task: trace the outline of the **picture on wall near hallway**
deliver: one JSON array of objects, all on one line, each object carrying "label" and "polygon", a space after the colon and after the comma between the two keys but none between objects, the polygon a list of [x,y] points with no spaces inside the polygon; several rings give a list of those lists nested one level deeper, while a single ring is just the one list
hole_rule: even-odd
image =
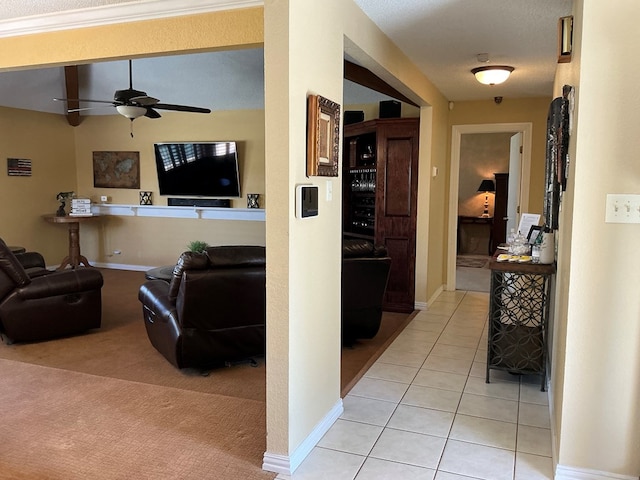
[{"label": "picture on wall near hallway", "polygon": [[544,207],[545,225],[552,230],[558,229],[559,206],[562,192],[566,189],[566,185],[568,166],[569,128],[569,100],[564,96],[555,98],[550,105],[547,121],[547,130]]},{"label": "picture on wall near hallway", "polygon": [[308,100],[307,141],[307,176],[325,176],[338,177],[339,144],[340,116],[340,105],[319,95],[309,95]]},{"label": "picture on wall near hallway", "polygon": [[140,189],[140,173],[139,152],[127,152],[93,151],[93,160],[94,187],[113,188]]}]

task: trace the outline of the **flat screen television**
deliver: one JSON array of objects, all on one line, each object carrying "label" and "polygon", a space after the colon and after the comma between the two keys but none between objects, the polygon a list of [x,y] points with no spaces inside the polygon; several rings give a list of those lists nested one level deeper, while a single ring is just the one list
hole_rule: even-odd
[{"label": "flat screen television", "polygon": [[155,156],[160,195],[172,195],[212,197],[240,197],[240,184],[236,142],[194,142],[158,143],[154,144]]}]

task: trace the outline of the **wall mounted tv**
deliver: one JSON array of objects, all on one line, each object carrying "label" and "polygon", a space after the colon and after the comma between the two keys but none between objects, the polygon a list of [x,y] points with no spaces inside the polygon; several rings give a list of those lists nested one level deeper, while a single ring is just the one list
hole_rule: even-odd
[{"label": "wall mounted tv", "polygon": [[236,142],[202,142],[198,143],[179,142],[175,143],[154,143],[155,156],[160,195],[175,195],[217,197],[240,197],[240,189],[239,170],[236,146]]}]

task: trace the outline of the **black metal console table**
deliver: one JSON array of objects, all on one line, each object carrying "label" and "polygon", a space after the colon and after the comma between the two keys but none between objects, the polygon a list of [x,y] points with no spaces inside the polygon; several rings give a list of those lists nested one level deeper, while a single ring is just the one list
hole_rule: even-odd
[{"label": "black metal console table", "polygon": [[490,261],[491,279],[486,382],[490,382],[490,369],[496,369],[518,374],[538,374],[542,375],[541,390],[545,391],[547,348],[547,334],[549,311],[550,278],[555,272],[555,265],[545,264],[498,262],[495,255]]}]

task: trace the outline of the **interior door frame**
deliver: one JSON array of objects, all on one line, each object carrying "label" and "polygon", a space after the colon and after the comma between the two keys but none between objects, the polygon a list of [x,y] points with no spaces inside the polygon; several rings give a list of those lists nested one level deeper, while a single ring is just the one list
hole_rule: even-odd
[{"label": "interior door frame", "polygon": [[529,182],[531,166],[531,160],[532,122],[524,123],[506,123],[463,125],[452,125],[450,172],[448,236],[447,261],[447,279],[445,288],[450,291],[456,289],[456,262],[457,246],[458,202],[460,163],[460,150],[461,138],[462,134],[521,132],[523,136],[522,141],[523,148],[522,167],[520,181],[520,203],[521,209],[528,208],[529,200]]}]

